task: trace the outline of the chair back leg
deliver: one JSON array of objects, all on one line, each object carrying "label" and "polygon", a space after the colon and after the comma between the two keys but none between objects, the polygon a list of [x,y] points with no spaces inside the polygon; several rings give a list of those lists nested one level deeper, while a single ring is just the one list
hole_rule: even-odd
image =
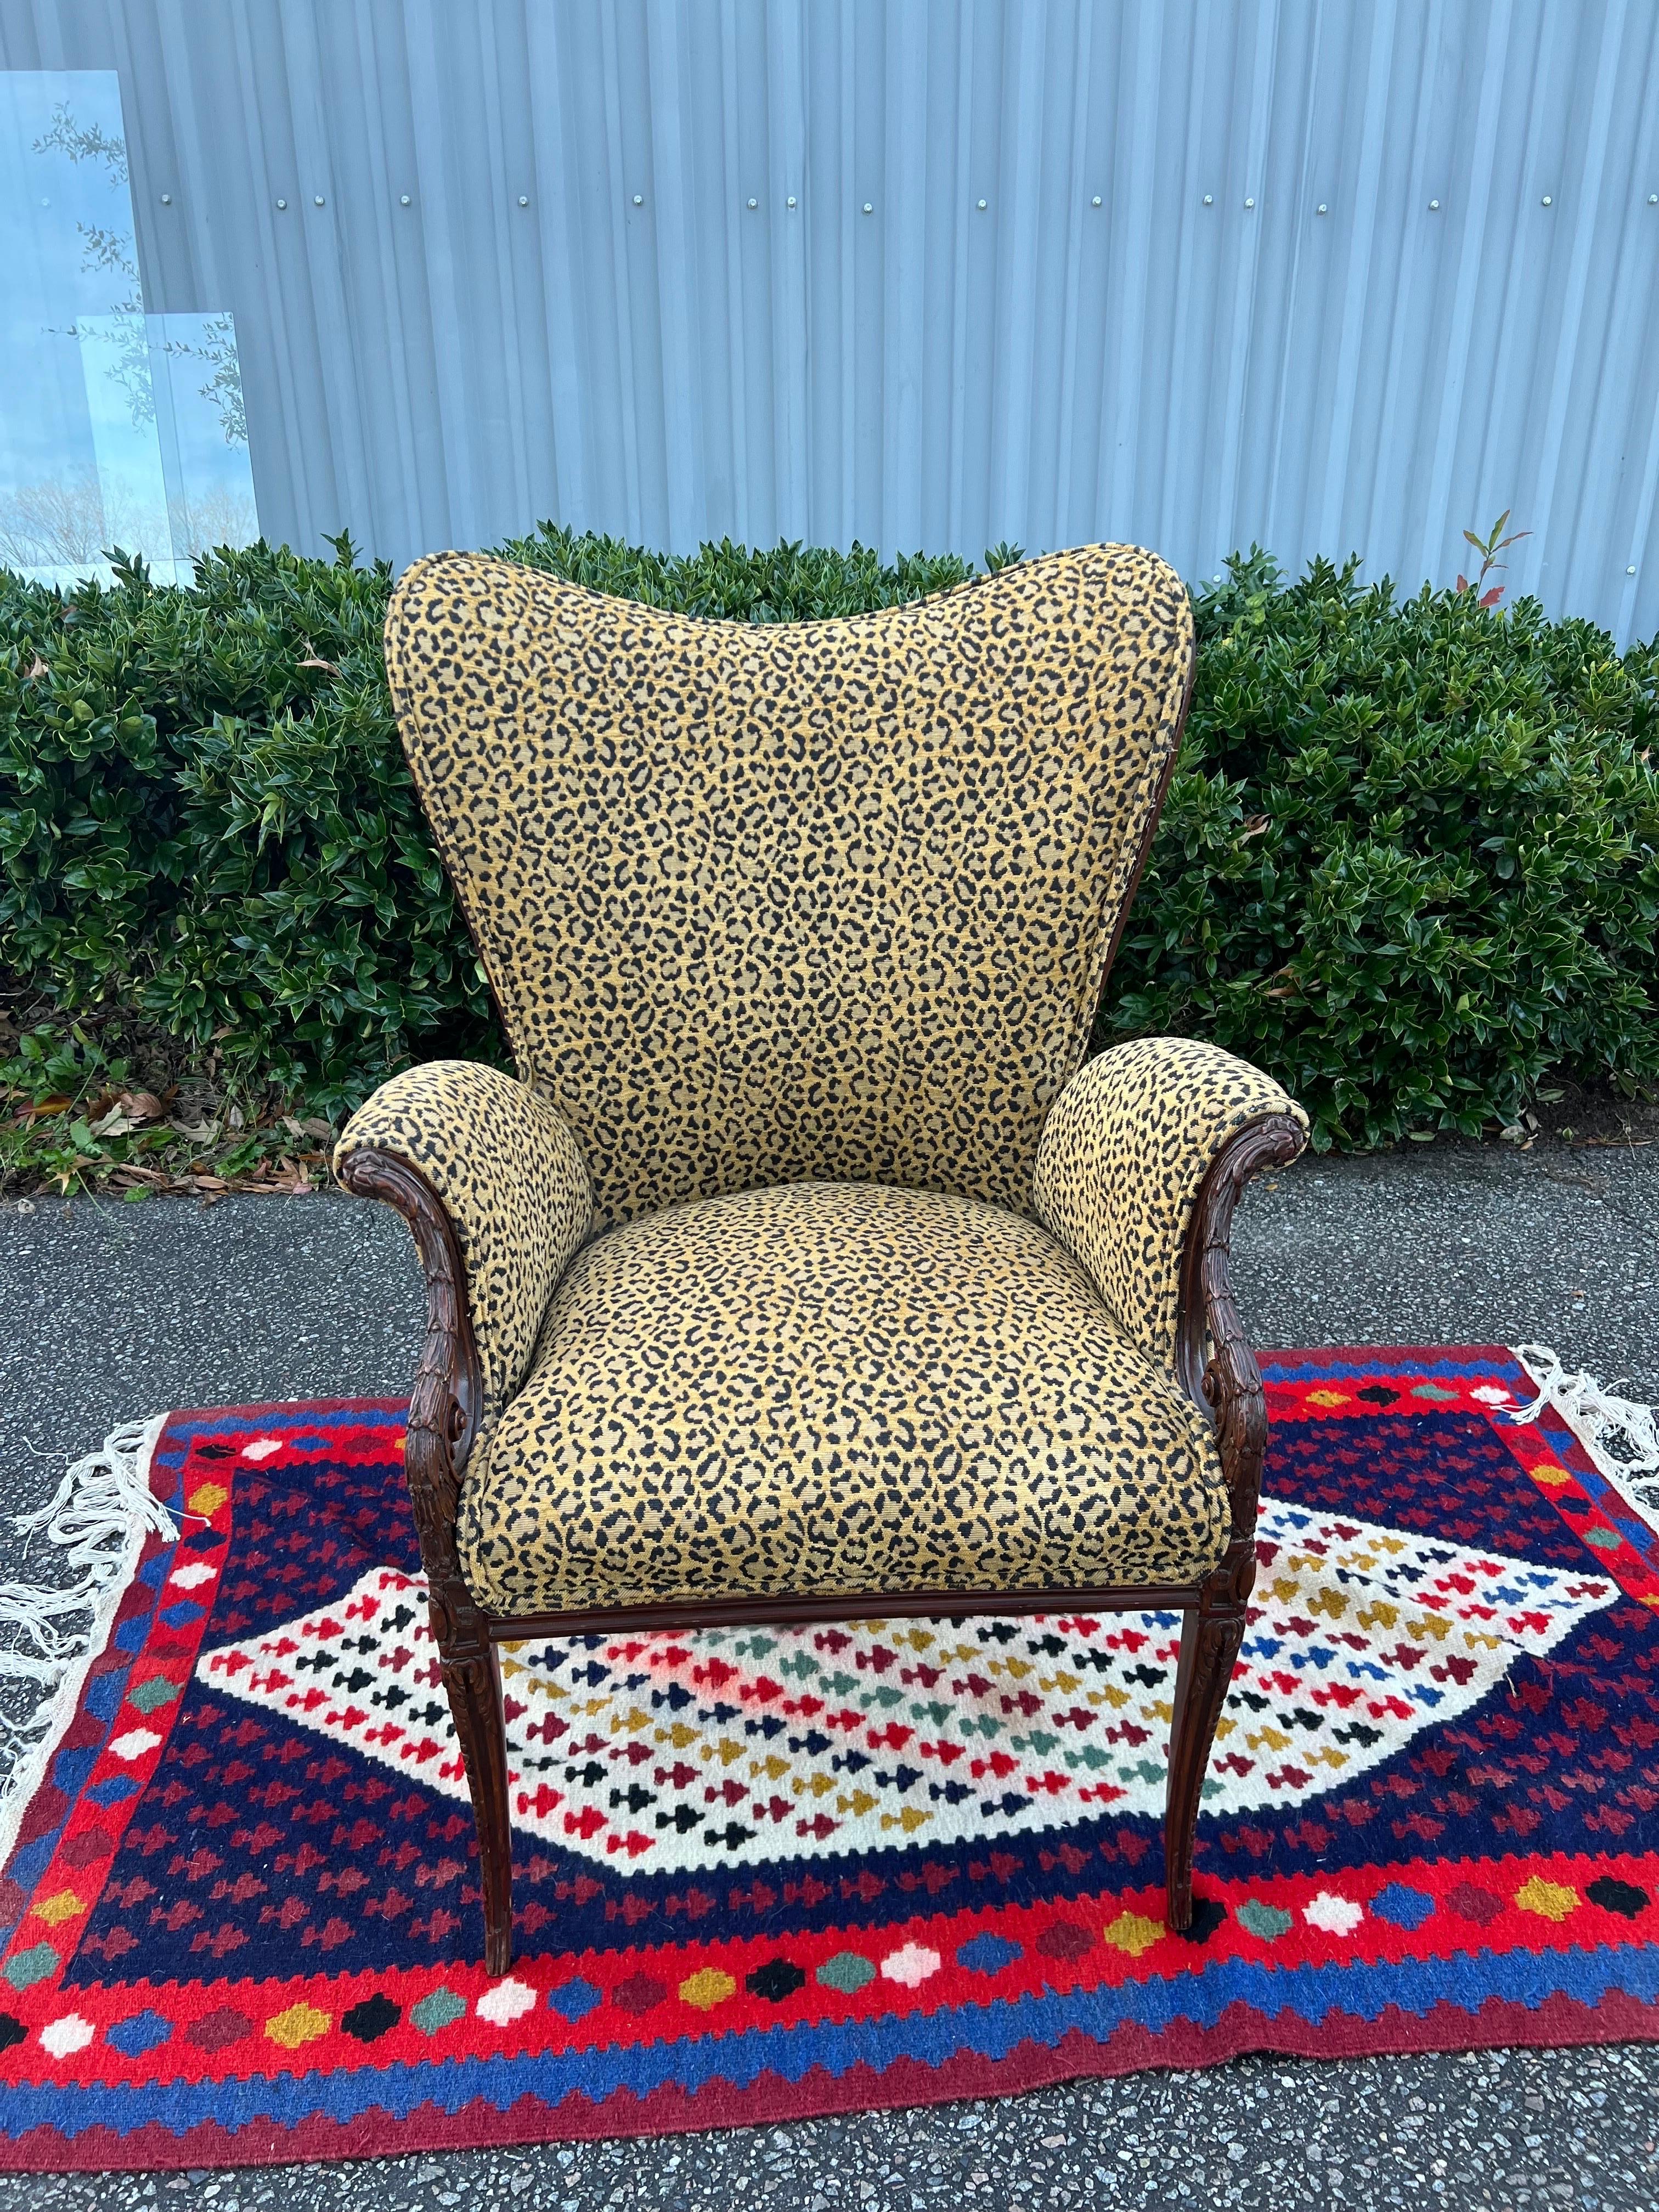
[{"label": "chair back leg", "polygon": [[506,1737],[499,1658],[493,1644],[464,1657],[441,1659],[441,1671],[453,1713],[471,1798],[479,1845],[486,1968],[492,1975],[506,1974],[512,1960],[512,1868]]},{"label": "chair back leg", "polygon": [[1193,1918],[1192,1869],[1197,1813],[1216,1729],[1243,1638],[1246,1618],[1242,1602],[1210,1602],[1208,1585],[1199,1606],[1184,1612],[1171,1727],[1165,1826],[1167,1925],[1176,1933],[1188,1929]]}]

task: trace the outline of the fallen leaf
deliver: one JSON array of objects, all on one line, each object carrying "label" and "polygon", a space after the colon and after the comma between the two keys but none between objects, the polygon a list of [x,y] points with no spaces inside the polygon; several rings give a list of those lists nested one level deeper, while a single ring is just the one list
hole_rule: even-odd
[{"label": "fallen leaf", "polygon": [[115,1103],[134,1125],[164,1119],[165,1109],[160,1099],[149,1091],[121,1092]]},{"label": "fallen leaf", "polygon": [[131,1133],[139,1124],[123,1111],[118,1104],[89,1124],[90,1134],[100,1139],[118,1137]]},{"label": "fallen leaf", "polygon": [[220,1124],[215,1121],[195,1123],[188,1123],[176,1117],[169,1117],[167,1126],[192,1144],[205,1146],[216,1141],[220,1133]]},{"label": "fallen leaf", "polygon": [[60,1115],[71,1108],[73,1101],[64,1094],[55,1094],[35,1103],[26,1110],[33,1121]]},{"label": "fallen leaf", "polygon": [[31,666],[25,673],[24,681],[37,680],[51,673],[47,663],[37,653]]},{"label": "fallen leaf", "polygon": [[299,1127],[304,1133],[321,1140],[327,1140],[333,1133],[331,1126],[326,1119],[317,1115],[302,1117]]}]

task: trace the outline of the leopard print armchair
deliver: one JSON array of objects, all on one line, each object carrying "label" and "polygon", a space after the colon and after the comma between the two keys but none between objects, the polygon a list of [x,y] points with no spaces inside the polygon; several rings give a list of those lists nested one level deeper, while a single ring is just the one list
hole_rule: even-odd
[{"label": "leopard print armchair", "polygon": [[1081,1063],[1176,755],[1194,665],[1191,609],[1179,579],[1139,549],[1095,545],[1032,561],[927,600],[836,622],[759,627],[682,617],[473,555],[419,561],[396,587],[386,621],[387,671],[410,768],[489,977],[518,1073],[443,1060],[396,1075],[349,1122],[335,1156],[344,1184],[394,1205],[411,1224],[428,1280],[428,1328],[411,1396],[405,1459],[441,1664],[477,1814],[488,1965],[504,1972],[511,1957],[511,1805],[496,1646],[526,1636],[923,1613],[1181,1609],[1165,1842],[1170,1925],[1188,1925],[1198,1794],[1245,1619],[1265,1423],[1259,1378],[1227,1287],[1227,1235],[1243,1181],[1302,1149],[1306,1118],[1275,1082],[1214,1047],[1183,1039],[1139,1039]]}]

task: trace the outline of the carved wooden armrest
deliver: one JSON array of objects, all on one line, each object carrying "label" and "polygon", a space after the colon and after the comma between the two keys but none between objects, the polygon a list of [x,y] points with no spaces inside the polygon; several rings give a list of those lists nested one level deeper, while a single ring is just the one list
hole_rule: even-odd
[{"label": "carved wooden armrest", "polygon": [[[439,1225],[422,1219],[435,1198],[459,1270],[452,1292],[473,1355],[455,1371],[462,1425],[456,1434],[458,1468],[478,1430],[489,1425],[524,1380],[553,1291],[592,1224],[592,1192],[588,1171],[574,1134],[556,1108],[534,1091],[497,1069],[469,1061],[438,1061],[404,1071],[385,1084],[349,1121],[335,1149],[335,1169],[347,1189],[390,1203],[410,1222],[428,1273],[429,1301],[447,1268]],[[438,1304],[434,1303],[430,1325],[439,1328]]]}]

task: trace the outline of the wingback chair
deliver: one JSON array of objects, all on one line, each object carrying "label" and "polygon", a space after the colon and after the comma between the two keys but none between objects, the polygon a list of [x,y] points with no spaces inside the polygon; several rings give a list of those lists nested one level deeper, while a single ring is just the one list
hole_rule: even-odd
[{"label": "wingback chair", "polygon": [[349,1121],[334,1157],[342,1182],[409,1220],[427,1276],[428,1322],[409,1414],[404,1459],[438,1648],[478,1824],[487,1966],[504,1972],[511,1959],[510,1802],[497,1645],[522,1638],[867,1616],[1180,1609],[1165,1831],[1168,1923],[1189,1925],[1194,1820],[1217,1720],[1244,1628],[1266,1424],[1259,1376],[1228,1287],[1230,1222],[1248,1176],[1300,1152],[1306,1117],[1273,1080],[1206,1042],[1148,1037],[1083,1055],[1171,770],[1194,677],[1194,630],[1181,580],[1146,551],[1099,544],[1031,561],[920,603],[823,623],[760,627],[679,617],[486,557],[447,554],[416,562],[393,592],[385,631],[391,690],[416,783],[475,939],[519,1073],[442,1060],[395,1075]]}]

